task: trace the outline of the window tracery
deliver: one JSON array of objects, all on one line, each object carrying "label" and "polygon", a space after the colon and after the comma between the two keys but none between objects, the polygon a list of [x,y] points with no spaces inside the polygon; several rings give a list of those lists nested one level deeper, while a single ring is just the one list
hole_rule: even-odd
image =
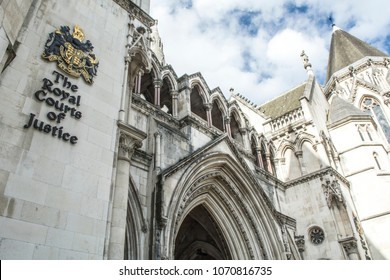
[{"label": "window tracery", "polygon": [[313,226],[309,231],[309,238],[312,243],[316,245],[318,245],[322,243],[324,241],[325,237],[324,231],[320,227],[316,226]]},{"label": "window tracery", "polygon": [[390,125],[388,120],[379,102],[373,98],[367,97],[363,100],[362,105],[363,112],[364,111],[370,113],[380,126],[389,144],[390,142]]}]

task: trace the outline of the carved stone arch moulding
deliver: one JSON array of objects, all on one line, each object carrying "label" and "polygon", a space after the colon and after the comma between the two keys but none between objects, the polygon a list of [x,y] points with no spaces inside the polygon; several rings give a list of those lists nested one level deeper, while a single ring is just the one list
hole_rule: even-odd
[{"label": "carved stone arch moulding", "polygon": [[235,224],[230,226],[236,229],[240,234],[245,243],[249,253],[250,258],[254,259],[256,257],[253,246],[259,248],[263,258],[268,259],[262,236],[258,227],[258,223],[252,213],[252,210],[245,201],[241,192],[224,172],[218,171],[212,171],[196,179],[186,191],[178,203],[178,209],[173,231],[176,233],[180,227],[180,223],[185,217],[192,207],[191,204],[201,196],[205,197],[212,196],[224,205],[225,209],[227,209],[223,215],[225,215],[226,221],[232,218]]},{"label": "carved stone arch moulding", "polygon": [[[280,237],[276,232],[278,232],[278,226],[275,221],[275,210],[258,184],[242,174],[247,173],[245,166],[241,166],[229,155],[219,152],[201,153],[197,157],[183,161],[173,169],[167,170],[161,174],[162,206],[162,218],[166,219],[167,223],[163,233],[162,250],[166,250],[168,256],[172,256],[172,245],[175,238],[175,234],[180,226],[181,222],[191,210],[195,202],[201,203],[210,199],[225,209],[222,216],[227,218],[232,228],[235,228],[240,237],[238,242],[243,246],[248,238],[253,250],[253,256],[259,259],[282,258],[282,249]],[[235,211],[225,210],[232,206]],[[163,191],[166,185],[168,190]],[[246,235],[241,231],[245,229]],[[249,253],[245,258],[250,258]],[[206,198],[200,202],[200,198]],[[237,227],[242,223],[243,227]]]}]

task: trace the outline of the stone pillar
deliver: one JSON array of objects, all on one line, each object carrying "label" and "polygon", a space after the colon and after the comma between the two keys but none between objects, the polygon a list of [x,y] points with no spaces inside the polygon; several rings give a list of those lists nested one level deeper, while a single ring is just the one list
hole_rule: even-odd
[{"label": "stone pillar", "polygon": [[266,153],[267,169],[266,169],[269,173],[273,174],[273,170],[271,160],[271,156],[269,152],[266,152]]},{"label": "stone pillar", "polygon": [[141,92],[141,84],[143,72],[142,70],[139,70],[138,75],[136,79],[136,88],[135,90],[136,94],[140,94]]},{"label": "stone pillar", "polygon": [[357,246],[357,242],[355,238],[353,237],[352,237],[342,240],[339,241],[341,244],[349,260],[360,260]]},{"label": "stone pillar", "polygon": [[135,149],[142,147],[142,140],[146,138],[146,134],[143,132],[135,128],[120,122],[118,122],[119,132],[119,140],[117,166],[115,184],[113,192],[112,211],[109,241],[108,248],[108,259],[124,259],[125,238],[126,232],[126,228],[127,206],[129,193],[130,164],[132,155]]},{"label": "stone pillar", "polygon": [[155,169],[158,173],[160,171],[161,165],[161,133],[159,132],[157,132],[154,134],[155,138]]},{"label": "stone pillar", "polygon": [[159,79],[155,79],[153,82],[155,91],[154,94],[154,105],[158,106],[159,108],[160,106],[160,94],[162,83],[163,82]]},{"label": "stone pillar", "polygon": [[128,86],[130,86],[130,95],[129,99],[131,100],[132,83],[133,83],[132,80],[130,85],[128,85],[129,67],[131,62],[131,58],[129,54],[129,52],[132,40],[132,36],[134,25],[132,24],[133,18],[130,18],[131,22],[130,24],[129,22],[129,28],[127,36],[126,52],[125,61],[124,74],[123,78],[122,91],[120,108],[119,115],[118,117],[119,121],[123,122],[125,121],[126,111],[125,105],[126,101],[126,95],[128,90]]},{"label": "stone pillar", "polygon": [[247,150],[250,150],[250,145],[247,133],[247,128],[243,127],[245,128],[240,128],[239,130],[241,134],[243,141],[244,148]]},{"label": "stone pillar", "polygon": [[303,159],[303,152],[301,151],[296,151],[295,154],[298,160],[301,170],[301,175],[303,175],[307,174],[306,167],[304,166]]},{"label": "stone pillar", "polygon": [[204,104],[206,111],[208,126],[209,127],[213,126],[212,125],[212,116],[211,112],[212,108],[212,104],[211,103],[208,103]]},{"label": "stone pillar", "polygon": [[229,117],[225,117],[224,122],[225,120],[225,128],[227,133],[229,137],[232,137],[231,132],[230,123],[230,119]]},{"label": "stone pillar", "polygon": [[178,92],[174,90],[173,89],[170,93],[172,98],[172,114],[174,118],[178,118]]},{"label": "stone pillar", "polygon": [[263,162],[262,162],[261,147],[256,147],[256,154],[258,163],[260,168],[264,169]]},{"label": "stone pillar", "polygon": [[[121,102],[119,114],[118,120],[124,122],[125,120],[125,106],[127,90],[128,82],[128,77],[129,65],[131,61],[131,59],[129,55],[128,54],[125,58],[125,64],[123,82],[122,89]],[[129,98],[131,99],[131,94]]]}]

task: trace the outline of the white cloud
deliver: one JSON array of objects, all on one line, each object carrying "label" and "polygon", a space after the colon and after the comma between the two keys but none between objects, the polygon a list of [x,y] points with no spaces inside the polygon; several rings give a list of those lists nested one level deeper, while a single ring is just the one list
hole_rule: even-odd
[{"label": "white cloud", "polygon": [[227,98],[231,87],[254,102],[260,104],[302,83],[307,77],[300,57],[301,51],[305,50],[310,59],[315,73],[320,81],[324,79],[331,36],[331,30],[328,18],[331,14],[336,24],[361,39],[375,42],[377,47],[382,47],[390,21],[385,8],[379,10],[375,7],[387,7],[387,2],[380,0],[363,1],[359,0],[336,1],[326,0],[297,0],[293,1],[279,0],[269,1],[235,0],[214,1],[204,0],[151,0],[151,15],[160,22],[158,26],[163,43],[167,63],[172,65],[178,75],[189,74],[200,71],[211,89],[219,86]]}]

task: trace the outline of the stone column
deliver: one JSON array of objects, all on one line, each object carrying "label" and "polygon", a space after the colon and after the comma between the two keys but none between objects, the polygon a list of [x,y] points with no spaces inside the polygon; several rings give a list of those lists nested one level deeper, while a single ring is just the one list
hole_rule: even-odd
[{"label": "stone column", "polygon": [[299,164],[301,168],[301,175],[303,175],[307,174],[306,167],[304,165],[303,160],[303,156],[302,158],[303,152],[301,151],[296,151],[295,154],[299,163]]},{"label": "stone column", "polygon": [[136,87],[135,92],[136,94],[140,94],[141,92],[141,84],[143,72],[142,70],[139,70],[138,75],[136,79],[136,85],[135,85]]},{"label": "stone column", "polygon": [[161,165],[161,133],[159,132],[157,132],[154,134],[155,138],[155,169],[158,173],[160,171]]},{"label": "stone column", "polygon": [[160,94],[162,83],[163,82],[159,79],[154,79],[153,83],[154,85],[155,92],[154,93],[154,105],[158,106],[159,108],[160,106]]},{"label": "stone column", "polygon": [[262,162],[261,147],[256,147],[256,154],[258,163],[260,168],[264,169],[263,162]]},{"label": "stone column", "polygon": [[172,115],[174,118],[178,118],[178,92],[174,90],[173,89],[170,93],[172,98]]},{"label": "stone column", "polygon": [[115,184],[113,192],[112,209],[111,223],[108,250],[108,259],[124,259],[124,253],[126,229],[127,206],[129,191],[130,165],[131,158],[135,149],[142,147],[142,140],[146,138],[146,134],[143,132],[135,128],[120,122],[118,122],[119,131],[119,140],[117,166]]},{"label": "stone column", "polygon": [[[128,82],[128,77],[129,65],[131,61],[131,59],[129,55],[128,54],[125,58],[125,64],[123,82],[122,89],[121,102],[119,114],[118,120],[124,122],[125,120],[125,105],[126,97]],[[131,99],[131,95],[129,98]]]},{"label": "stone column", "polygon": [[230,123],[230,119],[229,117],[225,117],[224,122],[225,120],[225,128],[227,133],[229,137],[232,137],[231,132]]},{"label": "stone column", "polygon": [[206,111],[208,126],[209,127],[213,126],[212,125],[212,116],[211,112],[212,108],[212,104],[211,103],[208,103],[204,104]]},{"label": "stone column", "polygon": [[245,126],[244,128],[240,128],[239,130],[241,134],[243,141],[244,148],[247,150],[250,150],[250,145],[247,132],[247,128]]},{"label": "stone column", "polygon": [[357,242],[355,238],[353,237],[351,237],[340,241],[339,241],[342,245],[344,250],[347,255],[349,260],[360,260],[357,246]]},{"label": "stone column", "polygon": [[130,86],[130,95],[129,99],[131,100],[132,82],[132,80],[130,85],[128,85],[129,67],[131,62],[131,58],[129,54],[129,52],[132,40],[132,35],[134,26],[131,21],[135,20],[131,17],[130,16],[129,31],[128,29],[127,39],[126,50],[125,63],[123,80],[122,89],[121,101],[119,115],[118,117],[119,121],[124,122],[125,120],[126,113],[125,109],[126,95],[128,90],[128,86]]},{"label": "stone column", "polygon": [[270,160],[271,156],[270,154],[267,150],[266,155],[267,167],[267,171],[272,174],[273,174],[273,170],[272,166],[271,159]]}]

